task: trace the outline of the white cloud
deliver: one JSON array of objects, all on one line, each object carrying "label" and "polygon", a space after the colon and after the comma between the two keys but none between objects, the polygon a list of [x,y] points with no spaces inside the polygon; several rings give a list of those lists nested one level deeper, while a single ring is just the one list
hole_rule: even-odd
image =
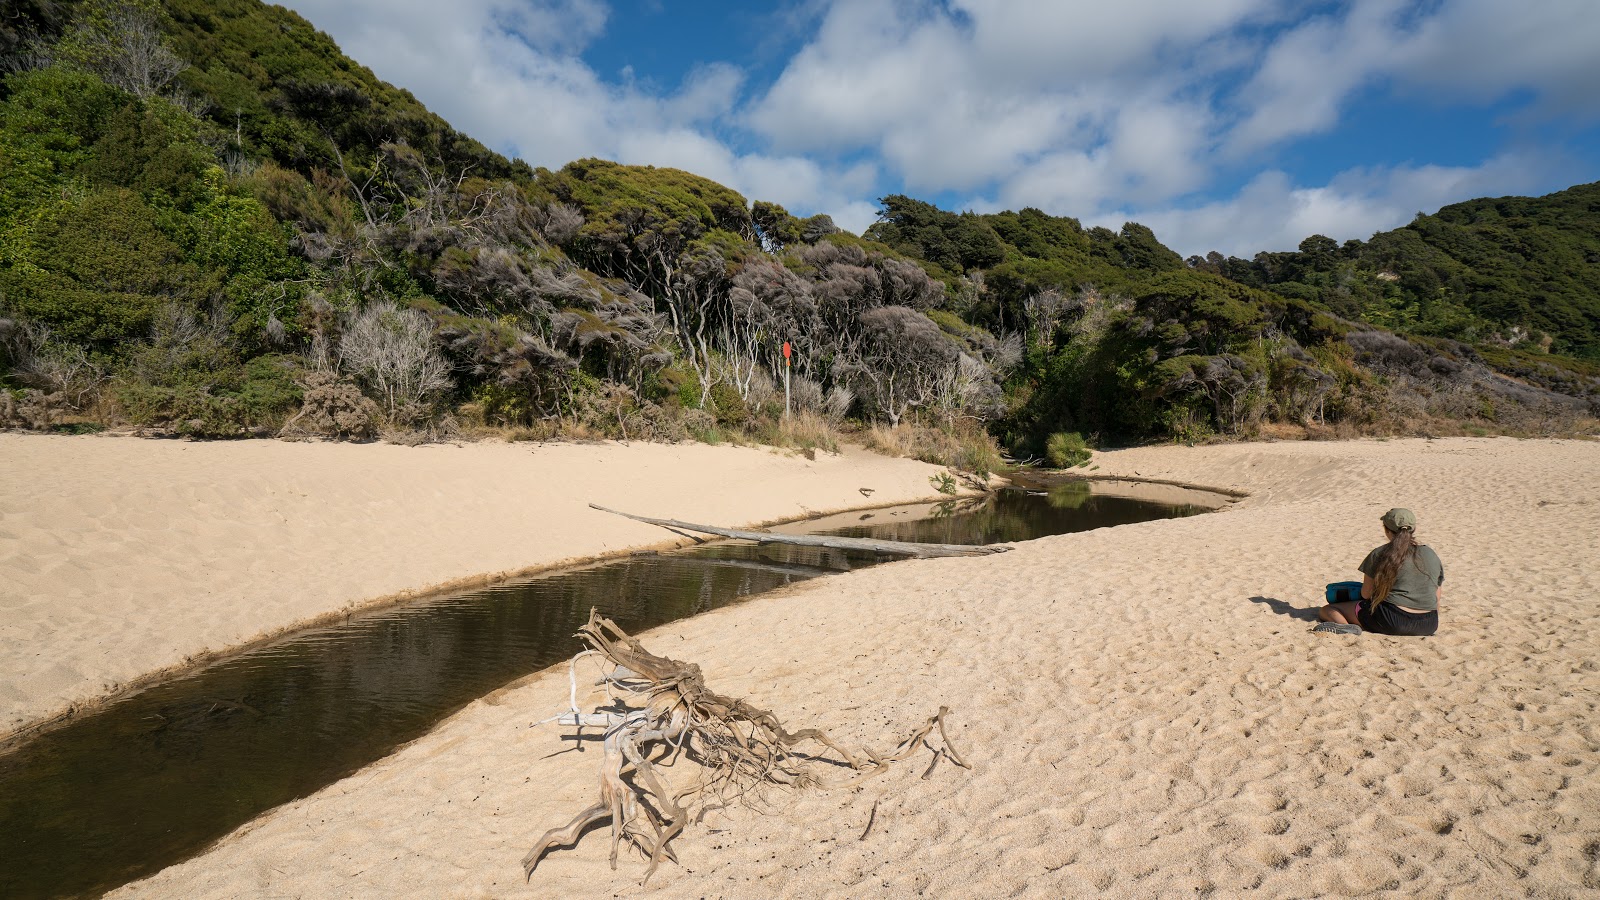
[{"label": "white cloud", "polygon": [[[933,6],[886,0],[853,0],[832,4],[814,40],[794,57],[770,90],[750,107],[749,124],[782,151],[831,153],[870,147],[911,191],[971,190],[990,185],[1009,197],[1021,183],[1045,188],[1050,195],[1079,198],[1113,196],[1142,200],[1191,190],[1203,181],[1215,125],[1208,98],[1174,75],[1183,68],[1153,55],[1185,41],[1195,43],[1262,10],[1261,0],[1239,0],[1208,6],[1202,14],[1173,15],[1168,3],[1131,3],[1077,17],[1057,7],[973,0],[958,4],[961,16],[952,16]],[[1096,178],[1097,184],[1042,185],[1049,172]]]},{"label": "white cloud", "polygon": [[1165,52],[1184,53],[1241,24],[1275,16],[1273,0],[1211,0],[1200,4],[1187,0],[1138,0],[1115,3],[1025,3],[1014,0],[954,0],[952,5],[966,15],[972,23],[973,49],[985,69],[1032,83],[1102,77],[1128,72],[1147,73]]},{"label": "white cloud", "polygon": [[1234,153],[1248,152],[1303,135],[1326,132],[1337,126],[1342,107],[1356,90],[1378,81],[1396,90],[1432,103],[1450,100],[1488,102],[1522,89],[1539,95],[1538,109],[1548,115],[1600,115],[1600,29],[1600,11],[1591,0],[1553,0],[1512,8],[1497,0],[1447,0],[1434,6],[1399,0],[1357,0],[1343,14],[1314,17],[1289,30],[1269,47],[1250,82],[1239,91],[1238,104],[1248,110],[1229,136],[1228,147]]},{"label": "white cloud", "polygon": [[607,8],[594,0],[565,0],[541,3],[516,0],[465,0],[443,14],[435,4],[412,0],[289,0],[291,6],[337,39],[347,54],[373,69],[379,77],[405,87],[459,130],[538,165],[557,168],[574,159],[595,156],[631,163],[680,168],[725,184],[753,199],[774,200],[799,213],[839,209],[841,219],[861,220],[861,196],[873,194],[877,168],[870,164],[830,166],[795,155],[739,154],[712,133],[711,126],[736,108],[745,75],[737,66],[715,61],[695,68],[676,89],[655,94],[629,83],[605,83],[576,54],[602,34]]},{"label": "white cloud", "polygon": [[1600,112],[1600,8],[1591,0],[1548,0],[1511,6],[1497,0],[1453,0],[1420,25],[1395,70],[1406,83],[1436,94],[1472,100],[1494,100],[1520,88],[1538,93],[1540,111],[1549,115],[1574,114],[1592,119]]},{"label": "white cloud", "polygon": [[1400,0],[1369,0],[1357,3],[1343,19],[1327,16],[1315,17],[1287,31],[1267,49],[1252,79],[1239,92],[1236,104],[1249,110],[1228,136],[1227,147],[1234,154],[1252,151],[1298,136],[1326,131],[1338,121],[1341,105],[1349,94],[1376,76],[1394,54],[1399,37]]},{"label": "white cloud", "polygon": [[[1091,5],[1019,0],[808,0],[788,20],[808,32],[773,84],[751,84],[740,67],[710,57],[677,84],[601,78],[578,55],[603,36],[611,11],[603,0],[459,0],[447,10],[425,0],[286,0],[382,78],[405,87],[463,131],[538,165],[557,167],[584,155],[686,169],[802,215],[822,210],[853,231],[871,224],[879,194],[967,195],[975,209],[1031,206],[1089,221],[1109,221],[1128,209],[1185,252],[1289,247],[1314,230],[1359,238],[1476,191],[1543,188],[1513,169],[1527,158],[1506,152],[1477,167],[1445,168],[1420,161],[1343,174],[1318,187],[1302,186],[1285,173],[1284,147],[1338,129],[1352,104],[1383,92],[1434,102],[1484,103],[1527,92],[1540,117],[1600,118],[1600,21],[1591,0],[1545,0],[1511,10],[1498,0],[1354,0],[1332,5],[1314,0],[1133,0]],[[1268,168],[1233,197],[1203,202],[1219,177],[1236,178],[1247,163]]]},{"label": "white cloud", "polygon": [[1164,243],[1186,257],[1213,251],[1248,257],[1259,251],[1294,250],[1304,238],[1317,233],[1339,240],[1367,239],[1374,233],[1408,223],[1417,212],[1432,212],[1441,206],[1468,198],[1519,193],[1537,189],[1540,173],[1559,162],[1543,155],[1515,153],[1499,156],[1477,167],[1405,166],[1348,170],[1321,187],[1296,186],[1282,171],[1264,171],[1231,198],[1190,208],[1159,208],[1111,213],[1096,217],[1095,223],[1117,228],[1125,221],[1137,221],[1150,227]]}]

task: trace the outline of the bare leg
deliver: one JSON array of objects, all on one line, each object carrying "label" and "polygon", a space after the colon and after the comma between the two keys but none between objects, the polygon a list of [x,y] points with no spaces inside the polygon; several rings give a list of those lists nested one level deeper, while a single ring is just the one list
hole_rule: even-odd
[{"label": "bare leg", "polygon": [[1358,614],[1360,606],[1359,602],[1352,601],[1327,605],[1318,609],[1319,620],[1329,622],[1359,625]]}]

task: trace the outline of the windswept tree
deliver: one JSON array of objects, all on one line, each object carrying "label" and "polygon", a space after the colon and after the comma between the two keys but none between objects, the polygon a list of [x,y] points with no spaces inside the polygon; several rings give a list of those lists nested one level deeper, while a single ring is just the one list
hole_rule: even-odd
[{"label": "windswept tree", "polygon": [[756,369],[765,369],[775,377],[781,377],[784,361],[781,352],[782,343],[789,342],[795,350],[793,363],[801,375],[814,375],[817,371],[823,325],[811,282],[774,260],[757,258],[750,261],[734,276],[729,296],[729,316],[726,322],[723,342],[731,361],[748,377],[735,380],[742,397],[747,400]]},{"label": "windswept tree", "polygon": [[430,402],[452,387],[448,363],[434,348],[431,323],[426,315],[417,310],[400,308],[388,301],[380,301],[369,306],[354,316],[345,329],[339,345],[339,358],[343,367],[367,385],[380,399],[390,425],[408,425],[423,417]]},{"label": "windswept tree", "polygon": [[863,338],[858,355],[847,363],[845,375],[858,397],[892,425],[898,425],[910,411],[934,403],[953,368],[959,364],[957,349],[934,323],[918,311],[902,306],[883,306],[864,311],[858,319]]}]

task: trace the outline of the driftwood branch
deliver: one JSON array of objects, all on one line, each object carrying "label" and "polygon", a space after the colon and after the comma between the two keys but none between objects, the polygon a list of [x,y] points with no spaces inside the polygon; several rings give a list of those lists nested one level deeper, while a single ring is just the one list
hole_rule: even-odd
[{"label": "driftwood branch", "polygon": [[978,546],[903,542],[823,535],[793,535],[749,530],[729,529],[674,520],[648,517],[631,514],[590,503],[590,508],[676,531],[680,529],[731,538],[766,543],[776,543],[846,550],[857,550],[919,558],[944,557],[972,557],[1004,552],[1011,548],[1001,545]]},{"label": "driftwood branch", "polygon": [[[865,748],[851,753],[818,728],[789,731],[773,713],[709,690],[697,665],[656,656],[595,610],[577,635],[593,648],[573,658],[572,693],[568,710],[548,720],[579,728],[593,727],[605,730],[598,801],[538,839],[521,862],[529,879],[542,857],[553,848],[575,845],[588,826],[609,820],[611,827],[611,866],[615,868],[621,843],[631,843],[649,858],[646,882],[663,859],[676,860],[668,844],[683,830],[694,807],[699,808],[695,821],[708,809],[726,807],[766,788],[825,786],[817,773],[826,766],[849,766],[855,777],[845,785],[878,774],[924,747],[966,768],[944,734],[945,706],[887,755]],[[577,709],[576,661],[585,656],[600,657],[609,704],[589,714]],[[694,769],[695,782],[675,790],[663,770],[684,756]],[[797,750],[807,741],[833,751],[839,762]],[[936,727],[945,743],[935,749],[927,738]]]}]

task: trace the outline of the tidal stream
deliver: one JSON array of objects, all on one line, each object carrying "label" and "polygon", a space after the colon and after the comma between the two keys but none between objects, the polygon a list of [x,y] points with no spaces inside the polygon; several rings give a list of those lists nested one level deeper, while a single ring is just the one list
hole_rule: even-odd
[{"label": "tidal stream", "polygon": [[[0,758],[0,898],[95,895],[185,859],[254,817],[345,777],[422,735],[453,711],[516,679],[562,661],[581,648],[573,635],[594,606],[633,634],[797,581],[885,561],[872,555],[807,547],[722,542],[553,571],[533,578],[457,595],[415,601],[356,615],[344,623],[304,631],[139,691],[26,741]],[[1007,542],[1203,512],[1210,506],[1118,497],[1075,481],[1042,493],[1011,490],[939,510],[890,508],[828,518],[826,532],[894,540],[973,544]]]}]

